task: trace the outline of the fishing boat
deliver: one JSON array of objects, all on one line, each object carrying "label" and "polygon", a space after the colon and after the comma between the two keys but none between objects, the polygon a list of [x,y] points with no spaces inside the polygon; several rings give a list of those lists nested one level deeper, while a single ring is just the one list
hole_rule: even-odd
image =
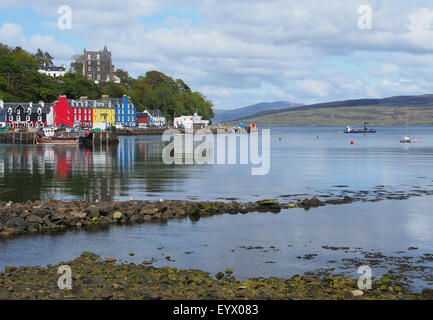
[{"label": "fishing boat", "polygon": [[400,143],[411,143],[412,141],[413,140],[409,137],[403,137],[400,139]]},{"label": "fishing boat", "polygon": [[36,140],[37,144],[66,144],[70,145],[71,144],[78,145],[79,143],[79,136],[61,137],[55,136],[55,132],[54,128],[47,127],[42,130],[42,132],[38,132],[36,135]]},{"label": "fishing boat", "polygon": [[368,122],[365,122],[364,124],[364,128],[362,129],[354,129],[349,126],[351,125],[347,125],[345,131],[343,132],[349,134],[356,133],[376,133],[376,130],[373,128],[368,128]]}]

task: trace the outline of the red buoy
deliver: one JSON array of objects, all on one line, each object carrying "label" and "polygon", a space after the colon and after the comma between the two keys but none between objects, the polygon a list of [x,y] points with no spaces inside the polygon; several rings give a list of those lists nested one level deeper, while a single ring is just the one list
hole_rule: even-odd
[{"label": "red buoy", "polygon": [[350,144],[353,145],[354,145],[354,141],[351,141]]}]

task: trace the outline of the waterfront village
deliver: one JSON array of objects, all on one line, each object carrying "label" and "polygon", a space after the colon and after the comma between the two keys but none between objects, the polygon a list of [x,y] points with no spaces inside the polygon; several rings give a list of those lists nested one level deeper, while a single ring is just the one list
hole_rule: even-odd
[{"label": "waterfront village", "polygon": [[[137,112],[137,108],[128,96],[112,97],[103,94],[100,100],[92,100],[83,95],[78,99],[69,99],[64,95],[53,102],[5,102],[0,99],[0,127],[4,130],[15,131],[19,130],[34,131],[47,127],[83,128],[105,130],[111,127],[135,129],[156,128],[163,128],[170,124],[160,110],[148,110],[143,106],[139,108],[144,112]],[[111,52],[106,47],[99,51],[88,51],[84,48],[82,73],[84,77],[96,83],[107,82],[120,83],[120,79],[114,73],[114,66],[112,65]],[[209,124],[209,120],[204,120],[196,113],[192,115],[184,115],[174,118],[172,125],[176,128],[200,128],[205,127]],[[38,72],[53,78],[58,78],[66,74],[66,65],[60,66],[48,65],[44,62],[40,67]]]}]

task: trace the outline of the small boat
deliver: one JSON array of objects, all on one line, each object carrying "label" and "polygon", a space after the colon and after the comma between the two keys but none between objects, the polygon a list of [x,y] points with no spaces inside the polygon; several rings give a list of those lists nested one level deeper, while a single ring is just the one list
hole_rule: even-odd
[{"label": "small boat", "polygon": [[53,135],[54,136],[46,136],[41,133],[37,133],[36,136],[36,140],[37,144],[71,144],[78,145],[79,143],[79,137],[57,137]]},{"label": "small boat", "polygon": [[364,128],[362,129],[353,129],[348,125],[347,125],[345,130],[344,133],[376,133],[376,130],[373,128],[368,128],[368,122],[365,122],[364,124]]},{"label": "small boat", "polygon": [[409,137],[403,137],[400,139],[400,143],[411,143],[412,141],[413,140]]}]

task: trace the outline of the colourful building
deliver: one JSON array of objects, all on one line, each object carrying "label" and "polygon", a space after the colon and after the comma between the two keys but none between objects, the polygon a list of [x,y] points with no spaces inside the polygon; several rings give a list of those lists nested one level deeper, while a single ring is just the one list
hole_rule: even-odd
[{"label": "colourful building", "polygon": [[93,123],[93,106],[86,97],[82,97],[78,100],[71,99],[67,99],[66,96],[61,96],[55,103],[53,113],[53,125],[60,127],[61,126],[72,127],[77,126],[88,127],[92,127]]},{"label": "colourful building", "polygon": [[116,98],[110,99],[115,108],[115,124],[119,124],[125,127],[131,127],[136,125],[136,108],[130,99],[130,98],[125,95],[121,98]]},{"label": "colourful building", "polygon": [[114,126],[115,122],[115,108],[108,96],[103,96],[101,100],[90,100],[93,105],[93,128],[97,128],[105,130],[111,126]]}]

